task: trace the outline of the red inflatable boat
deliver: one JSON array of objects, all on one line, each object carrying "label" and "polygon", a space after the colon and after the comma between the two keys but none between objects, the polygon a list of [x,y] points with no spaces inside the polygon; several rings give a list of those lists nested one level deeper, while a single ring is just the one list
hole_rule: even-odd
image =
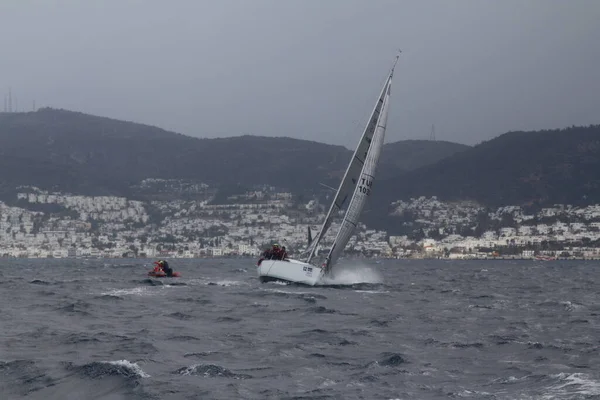
[{"label": "red inflatable boat", "polygon": [[[165,278],[169,277],[163,272],[159,272],[152,271],[148,272],[148,276],[158,278]],[[174,271],[171,277],[179,277],[181,276],[180,273]]]}]

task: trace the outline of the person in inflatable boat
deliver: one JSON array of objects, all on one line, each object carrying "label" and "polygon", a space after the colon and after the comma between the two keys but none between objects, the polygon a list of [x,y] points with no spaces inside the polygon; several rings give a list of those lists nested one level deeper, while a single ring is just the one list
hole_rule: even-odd
[{"label": "person in inflatable boat", "polygon": [[173,275],[173,271],[166,260],[159,260],[154,263],[155,265],[154,272],[158,273],[162,272],[165,273],[167,277],[172,277]]}]

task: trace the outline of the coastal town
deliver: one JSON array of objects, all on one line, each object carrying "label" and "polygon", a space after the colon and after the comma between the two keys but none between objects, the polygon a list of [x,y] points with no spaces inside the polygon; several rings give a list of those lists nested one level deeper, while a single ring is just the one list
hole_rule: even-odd
[{"label": "coastal town", "polygon": [[[307,247],[308,229],[316,234],[325,216],[327,203],[314,198],[300,200],[290,193],[278,191],[275,187],[265,187],[228,197],[225,202],[214,202],[214,192],[206,185],[195,186],[196,198],[183,200],[136,200],[113,196],[86,196],[47,192],[34,187],[21,187],[13,205],[0,202],[0,256],[29,258],[144,257],[194,258],[207,257],[256,256],[274,241],[286,246],[292,257]],[[488,209],[470,201],[444,202],[434,197],[393,202],[391,216],[397,224],[395,235],[360,224],[345,251],[345,257],[421,258],[469,259],[474,258],[536,258],[541,259],[564,258],[600,258],[600,204],[581,207],[562,204],[531,211],[518,206]],[[333,241],[339,219],[329,230],[322,243],[321,252],[326,251]]]}]

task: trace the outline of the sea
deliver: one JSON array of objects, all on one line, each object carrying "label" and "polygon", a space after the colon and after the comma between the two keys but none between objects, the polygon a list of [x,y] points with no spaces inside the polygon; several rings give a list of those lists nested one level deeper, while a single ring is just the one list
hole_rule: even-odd
[{"label": "sea", "polygon": [[170,259],[170,265],[183,277],[156,279],[147,278],[153,259],[0,259],[0,399],[387,399],[600,399],[600,264],[596,261],[507,261],[389,260],[340,261],[335,279],[315,287],[258,282],[254,259],[242,259]]}]

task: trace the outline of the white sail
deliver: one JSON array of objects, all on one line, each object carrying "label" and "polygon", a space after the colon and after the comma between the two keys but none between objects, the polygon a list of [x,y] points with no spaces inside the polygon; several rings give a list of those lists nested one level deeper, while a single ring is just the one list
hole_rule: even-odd
[{"label": "white sail", "polygon": [[[298,260],[288,259],[283,260],[259,259],[257,267],[258,276],[261,282],[275,280],[307,284],[312,285],[318,284],[337,259],[352,235],[367,198],[370,194],[377,164],[384,140],[385,128],[387,120],[391,83],[394,67],[393,68],[384,86],[357,147],[354,153],[322,226],[315,239],[311,241],[311,231],[308,229],[308,241],[311,242],[308,249],[308,260],[304,262]],[[327,257],[325,266],[317,266],[309,263],[320,247],[320,242],[330,227],[333,219],[338,212],[345,209],[345,214],[335,240],[334,244]]]},{"label": "white sail", "polygon": [[328,230],[337,212],[348,206],[352,195],[355,191],[370,148],[372,146],[373,136],[376,130],[385,98],[389,95],[389,87],[393,73],[393,68],[385,84],[380,95],[363,134],[359,142],[338,189],[335,197],[331,205],[321,229],[308,250],[309,254],[307,260],[309,264],[319,243]]},{"label": "white sail", "polygon": [[367,199],[370,196],[378,162],[384,141],[386,127],[392,76],[391,74],[385,86],[381,110],[377,118],[375,130],[360,176],[354,188],[354,192],[337,235],[326,259],[325,264],[327,272],[337,260],[339,256],[344,249],[354,232]]}]

